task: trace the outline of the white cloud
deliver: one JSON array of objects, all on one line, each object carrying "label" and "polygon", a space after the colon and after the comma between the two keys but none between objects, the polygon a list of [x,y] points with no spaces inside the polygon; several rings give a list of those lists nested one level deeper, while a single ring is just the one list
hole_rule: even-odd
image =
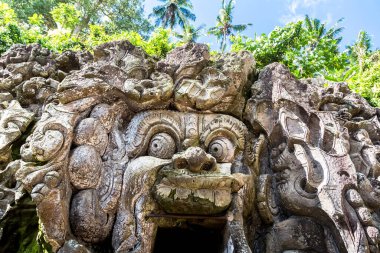
[{"label": "white cloud", "polygon": [[330,0],[287,0],[287,10],[286,14],[282,15],[279,20],[283,23],[294,22],[303,19],[304,15],[299,13],[299,9],[303,10],[307,9],[308,12],[313,11],[315,7],[319,5],[328,1]]},{"label": "white cloud", "polygon": [[293,0],[289,5],[288,7],[289,11],[293,14],[295,14],[297,9],[299,5],[299,1],[295,0]]},{"label": "white cloud", "polygon": [[320,4],[321,3],[327,1],[325,0],[303,0],[303,4],[307,7]]},{"label": "white cloud", "polygon": [[284,24],[291,22],[296,22],[302,20],[304,17],[304,15],[298,14],[289,14],[287,15],[282,15],[279,19],[280,22]]}]

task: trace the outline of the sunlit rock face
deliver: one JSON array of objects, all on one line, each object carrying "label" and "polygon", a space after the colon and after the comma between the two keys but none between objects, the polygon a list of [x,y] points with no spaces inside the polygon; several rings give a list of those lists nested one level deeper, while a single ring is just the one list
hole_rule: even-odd
[{"label": "sunlit rock face", "polygon": [[[164,241],[172,252],[180,252],[198,243],[194,236],[186,237],[183,245],[172,240],[161,239],[160,230],[198,232],[203,235],[213,232],[220,239],[211,241],[207,248],[215,251],[244,253],[255,252],[317,252],[324,253],[379,252],[380,206],[380,113],[359,96],[351,92],[345,83],[330,83],[321,79],[295,79],[284,65],[273,63],[260,70],[256,70],[254,58],[247,52],[232,53],[211,58],[207,46],[200,44],[188,44],[175,49],[159,62],[125,40],[103,44],[94,50],[94,54],[66,52],[58,56],[37,45],[13,47],[0,58],[0,250],[11,253],[9,243],[1,243],[12,238],[8,223],[18,221],[14,213],[26,211],[25,199],[31,198],[35,206],[27,206],[36,209],[42,234],[51,251],[63,253],[102,252],[123,252],[146,253],[160,252]],[[199,245],[197,252],[204,252],[206,248]]]}]

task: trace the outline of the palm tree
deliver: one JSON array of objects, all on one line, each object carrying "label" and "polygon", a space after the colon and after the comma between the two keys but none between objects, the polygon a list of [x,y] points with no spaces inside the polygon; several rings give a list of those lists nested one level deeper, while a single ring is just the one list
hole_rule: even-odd
[{"label": "palm tree", "polygon": [[371,53],[371,50],[372,44],[370,35],[366,32],[364,31],[360,31],[358,35],[357,41],[351,46],[348,47],[348,53],[351,58],[358,63],[359,71],[362,72],[364,71],[365,65],[367,59]]},{"label": "palm tree", "polygon": [[240,32],[245,30],[248,26],[253,24],[247,24],[233,25],[232,22],[232,12],[234,8],[235,1],[234,0],[230,0],[227,2],[224,0],[222,0],[222,7],[219,12],[219,14],[217,17],[217,21],[216,26],[209,29],[209,34],[211,34],[217,37],[217,38],[220,43],[220,48],[223,53],[225,49],[227,42],[227,38],[231,35],[233,35],[233,32]]},{"label": "palm tree", "polygon": [[203,23],[200,27],[199,25],[196,29],[194,26],[190,25],[186,25],[183,30],[183,32],[182,34],[174,32],[174,36],[181,40],[183,43],[194,42],[200,37],[202,33],[205,26]]},{"label": "palm tree", "polygon": [[158,0],[164,4],[157,6],[153,8],[153,12],[148,17],[156,17],[156,26],[162,25],[165,28],[169,27],[172,28],[177,25],[183,28],[188,24],[188,20],[195,21],[196,17],[194,13],[190,12],[193,8],[192,3],[187,0]]},{"label": "palm tree", "polygon": [[318,19],[313,19],[306,15],[305,17],[304,24],[306,29],[308,33],[312,35],[312,39],[311,46],[312,49],[315,49],[321,39],[325,38],[332,39],[336,40],[337,44],[342,40],[342,37],[335,37],[337,36],[342,32],[344,28],[342,27],[337,27],[338,24],[343,21],[343,18],[339,19],[335,25],[329,29],[327,29],[326,24],[327,23],[323,23]]}]

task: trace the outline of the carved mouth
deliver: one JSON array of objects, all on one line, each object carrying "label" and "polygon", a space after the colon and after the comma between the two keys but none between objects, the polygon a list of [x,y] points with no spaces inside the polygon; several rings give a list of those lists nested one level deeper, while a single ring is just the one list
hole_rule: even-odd
[{"label": "carved mouth", "polygon": [[236,180],[232,175],[216,174],[218,173],[198,174],[189,172],[185,170],[171,170],[173,171],[168,171],[161,174],[163,178],[160,183],[169,186],[184,188],[195,189],[232,189],[233,184],[237,184]]},{"label": "carved mouth", "polygon": [[231,193],[237,191],[241,186],[237,178],[225,168],[219,169],[219,172],[213,172],[193,173],[185,169],[171,169],[173,168],[168,166],[161,169],[159,173],[157,182],[154,188],[153,193],[155,198],[161,207],[168,213],[185,214],[217,214],[226,210],[229,206],[232,200]]}]

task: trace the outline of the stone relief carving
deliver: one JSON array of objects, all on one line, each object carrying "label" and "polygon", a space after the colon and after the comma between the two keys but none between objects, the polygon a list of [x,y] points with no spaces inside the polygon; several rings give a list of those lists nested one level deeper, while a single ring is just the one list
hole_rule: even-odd
[{"label": "stone relief carving", "polygon": [[[232,53],[211,59],[207,46],[191,43],[175,49],[159,62],[125,40],[104,44],[93,50],[95,54],[66,52],[58,56],[36,45],[26,46],[16,45],[0,58],[0,163],[0,225],[11,209],[17,209],[20,197],[27,193],[35,204],[42,234],[53,252],[129,252],[142,253],[157,252],[161,231],[205,229],[214,232],[221,239],[213,247],[221,252],[332,252],[379,252],[380,206],[380,112],[354,93],[343,83],[331,83],[321,79],[295,79],[284,65],[273,63],[258,72],[252,56],[246,52]],[[7,235],[0,232],[0,242]]]}]

